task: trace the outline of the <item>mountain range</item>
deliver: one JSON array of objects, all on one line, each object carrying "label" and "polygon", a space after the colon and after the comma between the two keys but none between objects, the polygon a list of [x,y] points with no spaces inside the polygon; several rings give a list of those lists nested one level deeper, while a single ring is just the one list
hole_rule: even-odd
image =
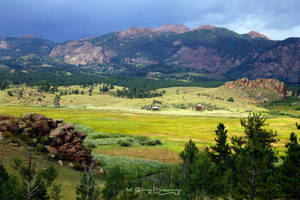
[{"label": "mountain range", "polygon": [[37,38],[31,35],[25,35],[19,38],[0,36],[0,70],[6,67],[13,68],[15,64],[9,64],[10,62],[25,66],[29,69],[34,66],[36,60],[48,67],[50,60],[52,66],[60,65],[93,71],[102,74],[114,74],[150,77],[154,76],[161,77],[174,74],[191,72],[214,77],[231,80],[246,77],[250,79],[263,78],[274,78],[291,83],[300,83],[300,38],[288,38],[284,40],[272,40],[262,34],[252,31],[246,34],[238,34],[228,29],[207,25],[201,26],[194,29],[190,29],[182,25],[165,25],[158,28],[133,28],[123,31],[117,31],[97,37],[81,39],[59,43]]}]

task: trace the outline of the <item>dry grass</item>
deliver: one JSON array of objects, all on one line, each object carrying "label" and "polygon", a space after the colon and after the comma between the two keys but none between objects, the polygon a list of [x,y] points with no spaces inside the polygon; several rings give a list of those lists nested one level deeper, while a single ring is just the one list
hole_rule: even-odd
[{"label": "dry grass", "polygon": [[122,156],[135,158],[155,160],[164,163],[178,163],[180,160],[178,154],[178,153],[171,151],[166,148],[158,148],[143,146],[145,147],[124,147],[105,149],[101,148],[101,147],[93,151],[93,153],[98,154],[104,154],[116,156]]}]

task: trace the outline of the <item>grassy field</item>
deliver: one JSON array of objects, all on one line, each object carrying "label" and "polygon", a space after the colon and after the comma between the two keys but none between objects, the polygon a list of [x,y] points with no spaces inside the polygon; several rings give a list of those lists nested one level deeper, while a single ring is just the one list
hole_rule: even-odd
[{"label": "grassy field", "polygon": [[[215,135],[214,131],[219,122],[224,123],[228,130],[229,137],[243,134],[243,130],[240,124],[240,117],[204,117],[198,116],[166,115],[161,115],[160,112],[148,114],[127,112],[114,110],[107,111],[95,109],[73,108],[52,108],[33,106],[7,105],[6,106],[2,105],[0,108],[0,113],[6,113],[20,117],[24,114],[29,112],[40,113],[52,118],[61,118],[66,121],[71,122],[92,128],[94,131],[106,133],[118,133],[134,135],[142,135],[147,137],[160,139],[164,144],[156,148],[156,151],[149,151],[149,156],[145,155],[141,158],[151,158],[159,151],[164,152],[167,147],[169,152],[174,152],[178,153],[182,150],[184,145],[190,138],[194,140],[200,148],[203,148],[213,144]],[[281,148],[283,148],[289,137],[290,132],[296,131],[295,124],[300,119],[287,116],[279,116],[275,117],[269,116],[268,122],[270,123],[270,128],[278,131],[278,136],[280,140],[277,145]],[[111,145],[110,149],[115,149],[117,148]],[[122,150],[118,149],[123,156],[126,153],[121,153]],[[174,160],[174,155],[172,155],[172,160]],[[130,156],[137,157],[141,155],[134,156]]]},{"label": "grassy field", "polygon": [[[223,87],[215,88],[187,87],[178,87],[159,89],[159,92],[164,90],[165,94],[161,97],[141,99],[132,99],[113,97],[113,92],[120,88],[118,87],[106,93],[102,93],[99,91],[100,85],[94,86],[92,95],[90,96],[88,92],[89,88],[82,88],[78,86],[72,86],[68,88],[63,87],[59,87],[57,94],[66,93],[69,95],[62,95],[60,103],[62,107],[81,108],[86,108],[110,110],[119,110],[127,112],[150,113],[146,111],[148,110],[140,109],[148,105],[153,105],[154,102],[160,102],[157,104],[160,108],[160,114],[171,115],[186,115],[209,116],[238,117],[245,116],[245,112],[250,111],[258,111],[262,112],[267,110],[254,104],[255,100],[249,96],[251,95],[242,91],[234,90],[230,90]],[[37,88],[19,87],[17,88],[12,88],[4,91],[0,91],[0,102],[9,104],[38,105],[44,105],[53,106],[53,101],[55,94],[51,94],[37,91]],[[193,111],[193,107],[198,104],[202,104],[206,107],[205,111],[196,113]],[[79,94],[77,95],[70,93],[70,91],[78,90]],[[19,92],[24,89],[22,98],[18,97]],[[12,91],[13,96],[8,96],[7,91]],[[227,101],[231,96],[234,100],[234,102]],[[84,91],[84,95],[80,94]],[[212,110],[215,112],[207,112]],[[270,98],[275,98],[270,96]]]},{"label": "grassy field", "polygon": [[[60,118],[76,124],[91,128],[94,132],[111,133],[116,133],[132,135],[140,135],[162,140],[163,145],[152,147],[147,147],[147,151],[143,151],[144,146],[135,145],[131,147],[122,148],[114,144],[98,144],[94,151],[100,154],[105,154],[119,156],[124,156],[147,159],[153,159],[158,161],[165,160],[168,162],[173,163],[178,161],[178,153],[183,149],[184,145],[189,139],[193,139],[201,149],[214,144],[214,131],[219,122],[224,123],[228,130],[229,137],[243,134],[243,130],[240,124],[240,118],[245,117],[251,112],[259,112],[264,114],[269,118],[270,128],[278,131],[278,137],[280,140],[277,145],[278,149],[282,151],[285,144],[288,140],[290,132],[295,131],[295,123],[300,115],[299,104],[295,103],[289,106],[284,105],[274,106],[270,110],[255,103],[255,93],[241,90],[230,90],[224,87],[214,88],[188,87],[178,87],[159,89],[159,91],[165,90],[165,94],[161,97],[141,99],[135,99],[119,98],[112,95],[115,90],[120,89],[120,87],[116,87],[107,93],[102,93],[99,91],[100,85],[93,87],[93,92],[91,96],[89,94],[89,88],[83,88],[79,86],[63,87],[58,88],[59,93],[63,92],[69,94],[61,96],[61,108],[53,108],[53,102],[54,94],[37,91],[37,88],[29,88],[22,86],[5,90],[0,92],[0,113],[5,113],[21,117],[23,114],[31,112],[40,113],[52,118]],[[155,104],[160,106],[160,111],[151,111],[141,108]],[[201,104],[205,105],[206,110],[199,112],[193,111],[193,105]],[[71,93],[75,90],[78,90],[80,94],[83,90],[84,95],[77,95]],[[18,92],[23,88],[23,97],[17,97]],[[168,155],[166,159],[159,155],[163,155],[167,148]],[[278,99],[272,94],[267,94],[269,99]],[[12,90],[14,96],[9,96],[7,91]],[[232,102],[226,101],[231,97],[235,100]],[[261,91],[257,92],[261,95]]]}]

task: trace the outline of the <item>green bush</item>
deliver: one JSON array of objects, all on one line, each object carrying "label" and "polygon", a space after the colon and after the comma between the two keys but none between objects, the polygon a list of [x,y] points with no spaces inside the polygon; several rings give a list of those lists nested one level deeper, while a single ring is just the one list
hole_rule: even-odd
[{"label": "green bush", "polygon": [[157,139],[158,140],[155,140],[156,145],[161,145],[163,143],[161,141]]},{"label": "green bush", "polygon": [[146,145],[149,146],[155,146],[156,145],[156,141],[154,140],[150,140],[146,142]]},{"label": "green bush", "polygon": [[133,144],[128,141],[126,139],[125,141],[121,141],[120,144],[120,146],[124,147],[128,147],[132,145]]},{"label": "green bush", "polygon": [[7,94],[10,96],[14,96],[12,92],[13,91],[8,90],[10,91],[7,91]]},{"label": "green bush", "polygon": [[85,146],[90,149],[96,148],[97,146],[94,142],[90,141],[86,143]]},{"label": "green bush", "polygon": [[42,152],[47,152],[45,145],[39,143],[39,144],[36,145],[36,150]]},{"label": "green bush", "polygon": [[226,100],[229,102],[234,102],[234,98],[232,97],[230,97]]},{"label": "green bush", "polygon": [[135,138],[140,142],[144,142],[148,140],[149,140],[149,138],[145,136],[136,136]]}]

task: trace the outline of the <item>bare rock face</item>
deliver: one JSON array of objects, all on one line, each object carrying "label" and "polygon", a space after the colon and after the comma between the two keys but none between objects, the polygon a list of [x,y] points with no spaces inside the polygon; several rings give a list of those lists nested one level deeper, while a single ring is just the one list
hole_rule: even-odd
[{"label": "bare rock face", "polygon": [[146,36],[151,38],[152,37],[155,35],[159,34],[157,33],[156,33],[154,28],[147,28],[133,27],[135,28],[130,28],[127,30],[120,32],[119,33],[119,37],[122,38],[130,38],[132,39],[137,38],[141,36]]},{"label": "bare rock face", "polygon": [[247,34],[252,38],[260,38],[269,40],[269,39],[266,35],[259,33],[255,31],[251,31]]},{"label": "bare rock face", "polygon": [[212,30],[217,29],[217,27],[210,25],[202,25],[198,27],[193,30],[201,30],[205,29]]},{"label": "bare rock face", "polygon": [[63,45],[60,45],[51,51],[50,56],[55,57],[63,57],[65,62],[71,64],[78,66],[79,65],[84,65],[97,63],[98,64],[104,64],[105,62],[109,62],[111,58],[115,56],[114,52],[110,50],[106,50],[106,51],[100,46],[96,46],[91,43],[87,41],[81,40],[76,40]]},{"label": "bare rock face", "polygon": [[154,30],[161,32],[174,32],[179,34],[184,33],[190,31],[190,29],[183,25],[179,25],[167,24],[169,25],[164,25]]},{"label": "bare rock face", "polygon": [[238,58],[234,58],[228,59],[221,55],[220,55],[218,51],[210,47],[200,46],[198,48],[194,49],[187,46],[182,46],[172,57],[169,62],[170,62],[174,64],[192,68],[198,68],[206,70],[206,71],[221,74],[225,73],[228,70],[240,64],[241,60],[245,58],[240,58],[240,60]]},{"label": "bare rock face", "polygon": [[224,87],[231,89],[242,86],[248,88],[249,90],[253,90],[258,87],[267,89],[277,94],[281,97],[284,97],[286,94],[286,87],[284,83],[279,81],[280,80],[272,79],[262,79],[250,80],[246,78],[243,78],[236,81],[233,81],[225,83]]},{"label": "bare rock face", "polygon": [[300,82],[300,38],[291,38],[284,41],[279,45],[259,55],[254,58],[255,62],[251,66],[250,70],[242,75],[250,78],[261,77],[283,77],[289,80],[289,82]]}]

